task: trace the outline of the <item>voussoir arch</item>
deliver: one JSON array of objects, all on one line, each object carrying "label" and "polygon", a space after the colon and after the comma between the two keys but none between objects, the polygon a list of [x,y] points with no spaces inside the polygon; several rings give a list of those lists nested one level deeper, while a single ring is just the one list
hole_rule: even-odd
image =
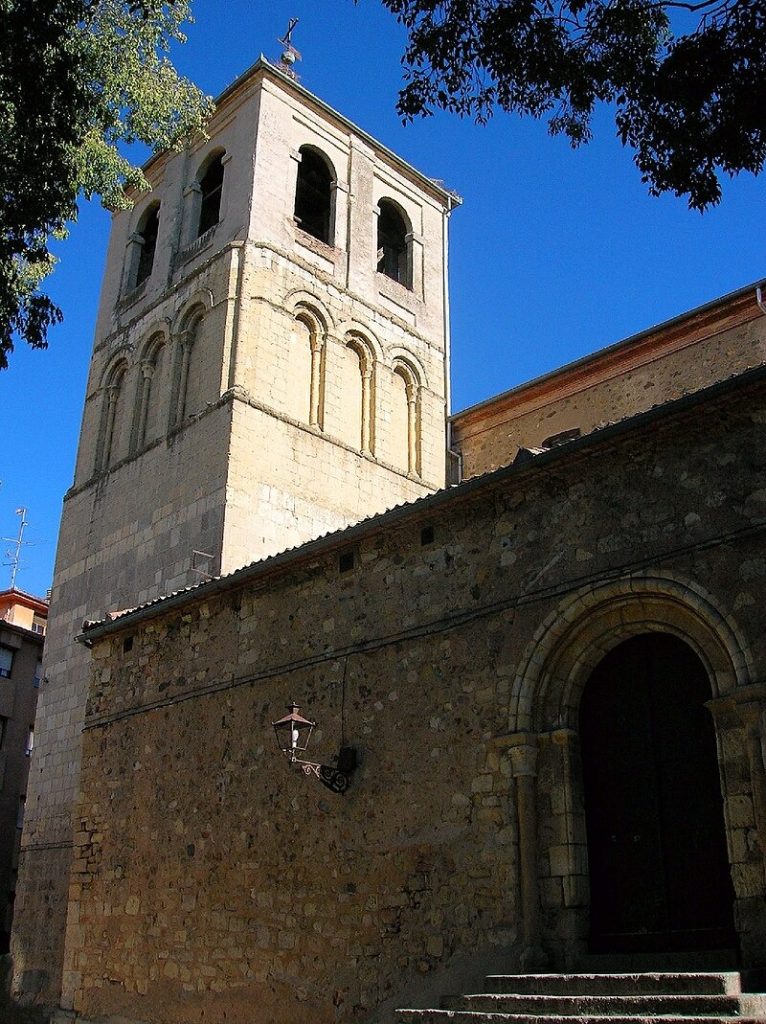
[{"label": "voussoir arch", "polygon": [[306,309],[312,311],[322,324],[325,331],[335,330],[335,319],[322,300],[312,292],[303,288],[296,288],[287,293],[283,304],[294,316],[300,309]]},{"label": "voussoir arch", "polygon": [[512,690],[508,724],[510,732],[529,731],[539,732],[560,728],[576,728],[581,693],[596,664],[614,647],[629,636],[647,632],[674,633],[691,647],[703,663],[711,683],[711,699],[753,681],[753,664],[750,650],[736,624],[720,610],[713,596],[697,583],[666,572],[647,571],[572,593],[545,619],[524,651]]},{"label": "voussoir arch", "polygon": [[138,348],[138,363],[153,359],[156,353],[161,346],[168,343],[170,339],[169,325],[165,322],[154,323],[145,333],[142,340]]},{"label": "voussoir arch", "polygon": [[422,362],[410,350],[399,348],[390,348],[387,354],[387,362],[393,372],[402,371],[409,376],[413,384],[419,387],[428,388],[428,379]]},{"label": "voussoir arch", "polygon": [[379,362],[383,362],[383,346],[375,333],[367,326],[353,320],[345,320],[337,325],[337,338],[345,343],[356,342],[367,349],[371,358]]},{"label": "voussoir arch", "polygon": [[103,370],[99,379],[99,390],[113,384],[128,371],[133,361],[134,347],[130,344],[126,342],[113,352],[109,360]]},{"label": "voussoir arch", "polygon": [[189,323],[201,311],[203,315],[208,313],[215,303],[213,292],[209,289],[205,288],[197,291],[183,303],[174,317],[171,327],[171,333],[174,334],[187,328]]}]

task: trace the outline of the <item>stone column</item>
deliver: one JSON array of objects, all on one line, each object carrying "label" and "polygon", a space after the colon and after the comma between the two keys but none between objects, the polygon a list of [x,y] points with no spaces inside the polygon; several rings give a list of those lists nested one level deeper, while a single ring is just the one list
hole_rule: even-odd
[{"label": "stone column", "polygon": [[372,432],[371,428],[372,420],[371,412],[372,396],[372,369],[367,358],[362,368],[362,405],[361,414],[362,418],[361,429],[361,449],[363,453],[372,454],[373,448]]},{"label": "stone column", "polygon": [[750,777],[755,827],[757,831],[759,847],[766,867],[766,708],[761,701],[748,701],[738,705],[737,709],[745,731],[746,747]]},{"label": "stone column", "polygon": [[418,387],[413,381],[406,381],[406,394],[408,409],[408,472],[419,475],[418,444]]},{"label": "stone column", "polygon": [[178,386],[173,413],[172,426],[178,426],[183,421],[191,352],[194,336],[193,331],[182,331],[179,337],[179,342],[181,347],[180,366],[178,377]]},{"label": "stone column", "polygon": [[139,402],[137,422],[134,445],[136,450],[140,449],[144,444],[152,378],[154,371],[154,363],[150,360],[144,360],[141,364],[141,373]]},{"label": "stone column", "polygon": [[[728,849],[736,900],[735,922],[739,937],[743,965],[752,968],[766,968],[766,807],[766,684],[757,683],[739,687],[706,703],[713,715],[723,757],[721,769],[725,800]],[[740,728],[744,734],[744,744],[741,739]]]},{"label": "stone column", "polygon": [[537,807],[536,784],[538,756],[538,743],[536,735],[528,733],[518,733],[508,737],[508,750],[510,758],[512,775],[515,780],[516,789],[521,907],[522,913],[522,966],[526,969],[542,965],[546,961],[540,942],[540,901],[537,847]]},{"label": "stone column", "polygon": [[102,444],[99,460],[99,469],[107,469],[111,459],[117,403],[120,388],[120,384],[111,384],[106,387],[106,406],[105,421]]},{"label": "stone column", "polygon": [[312,330],[310,340],[311,351],[310,414],[310,425],[321,429],[322,425],[321,379],[322,373],[322,364],[324,341],[317,330]]}]

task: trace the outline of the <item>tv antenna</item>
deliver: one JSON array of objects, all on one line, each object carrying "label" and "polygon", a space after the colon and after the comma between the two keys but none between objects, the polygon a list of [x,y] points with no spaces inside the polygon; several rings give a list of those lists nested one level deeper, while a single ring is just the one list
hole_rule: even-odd
[{"label": "tv antenna", "polygon": [[292,40],[292,35],[299,20],[298,18],[291,18],[288,23],[288,27],[283,37],[277,39],[283,45],[284,49],[280,57],[279,70],[286,75],[294,80],[298,81],[298,75],[294,68],[295,63],[303,58],[300,53],[293,45]]},{"label": "tv antenna", "polygon": [[2,537],[0,540],[6,543],[10,543],[13,546],[5,552],[5,557],[9,560],[3,565],[11,567],[10,588],[14,590],[16,583],[16,578],[20,567],[21,555],[21,548],[30,544],[23,540],[24,530],[29,525],[26,519],[26,507],[21,507],[16,510],[16,515],[20,516],[19,530],[16,538],[8,537]]}]

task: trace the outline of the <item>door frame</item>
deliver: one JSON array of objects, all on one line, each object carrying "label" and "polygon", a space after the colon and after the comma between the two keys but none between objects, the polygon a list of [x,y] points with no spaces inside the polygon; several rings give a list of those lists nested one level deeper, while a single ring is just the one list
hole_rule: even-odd
[{"label": "door frame", "polygon": [[[580,698],[593,669],[614,646],[636,633],[661,632],[677,635],[699,656],[711,686],[709,706],[714,718],[727,848],[735,895],[734,914],[744,966],[761,965],[766,947],[766,881],[763,852],[743,842],[744,833],[755,832],[766,851],[766,777],[758,757],[766,730],[766,686],[752,682],[756,678],[751,651],[731,617],[724,617],[710,594],[698,585],[667,572],[646,571],[572,593],[545,618],[524,652],[512,688],[507,732],[497,742],[507,753],[516,794],[526,791],[524,815],[516,811],[520,869],[519,898],[522,914],[522,960],[534,965],[543,956],[563,964],[574,962],[586,952],[589,927],[589,887],[583,789],[578,727]],[[529,776],[534,780],[533,813],[529,812]],[[754,738],[748,738],[755,728],[763,730]]]}]

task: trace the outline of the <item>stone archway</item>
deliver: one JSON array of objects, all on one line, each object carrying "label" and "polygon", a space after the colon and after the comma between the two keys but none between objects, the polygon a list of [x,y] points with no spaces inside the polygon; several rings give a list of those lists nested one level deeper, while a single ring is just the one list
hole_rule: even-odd
[{"label": "stone archway", "polygon": [[766,848],[766,784],[754,745],[746,743],[739,703],[751,709],[755,689],[752,655],[737,628],[702,587],[667,573],[643,572],[569,595],[539,628],[522,657],[512,691],[508,732],[500,741],[508,750],[515,785],[518,820],[520,880],[525,956],[529,964],[540,960],[542,946],[558,960],[570,962],[586,950],[590,901],[579,728],[579,711],[583,690],[597,664],[618,644],[638,634],[663,633],[678,637],[697,655],[709,683],[709,706],[714,714],[728,851],[737,902],[737,920],[742,940],[743,908],[748,907],[753,936],[766,934],[766,914],[762,911],[754,926],[753,900],[764,899],[763,855],[742,850],[742,828],[761,833],[762,847]]}]

